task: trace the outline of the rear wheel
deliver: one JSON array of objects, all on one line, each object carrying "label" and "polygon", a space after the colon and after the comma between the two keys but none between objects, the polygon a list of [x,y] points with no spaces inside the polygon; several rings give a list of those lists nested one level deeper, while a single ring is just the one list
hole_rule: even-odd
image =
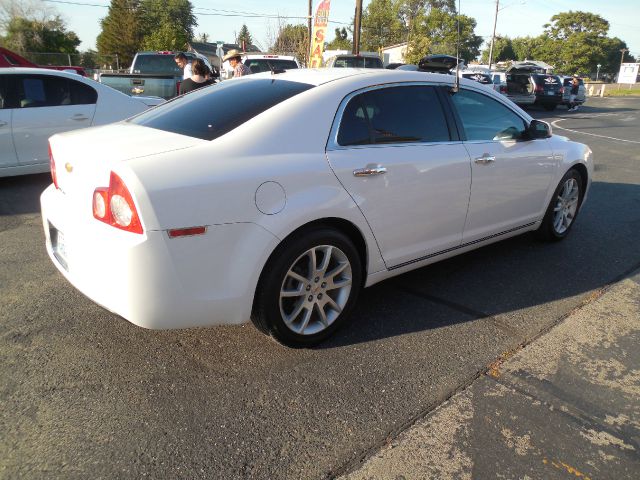
[{"label": "rear wheel", "polygon": [[361,286],[362,275],[360,258],[356,249],[348,237],[335,229],[317,228],[305,232],[285,242],[272,256],[262,274],[253,308],[252,321],[262,331],[272,336],[281,343],[295,347],[315,345],[333,334],[346,320],[354,305]]},{"label": "rear wheel", "polygon": [[582,176],[577,170],[571,169],[564,176],[556,189],[540,226],[536,232],[537,236],[542,239],[556,241],[561,240],[566,237],[574,223],[580,208],[584,194]]}]

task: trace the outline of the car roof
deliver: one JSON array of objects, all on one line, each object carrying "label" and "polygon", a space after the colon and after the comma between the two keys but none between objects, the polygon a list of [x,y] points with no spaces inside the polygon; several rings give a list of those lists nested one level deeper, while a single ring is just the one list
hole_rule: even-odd
[{"label": "car roof", "polygon": [[63,77],[75,79],[84,78],[88,78],[76,73],[72,73],[60,70],[50,69],[46,68],[24,67],[7,67],[5,68],[0,68],[0,74],[4,73],[17,74],[44,74]]},{"label": "car roof", "polygon": [[[318,68],[314,69],[293,69],[274,75],[269,72],[264,72],[243,77],[237,80],[256,78],[274,78],[310,84],[317,86],[335,81],[359,83],[367,83],[371,85],[398,82],[421,82],[428,81],[442,83],[453,84],[456,76],[443,74],[401,70],[354,68]],[[477,82],[461,78],[460,83],[465,85],[476,86]]]}]

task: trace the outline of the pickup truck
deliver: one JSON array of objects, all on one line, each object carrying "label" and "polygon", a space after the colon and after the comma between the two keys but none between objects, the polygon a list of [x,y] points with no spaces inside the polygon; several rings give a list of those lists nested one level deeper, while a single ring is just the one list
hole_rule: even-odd
[{"label": "pickup truck", "polygon": [[[183,70],[178,67],[174,60],[175,52],[167,51],[149,52],[137,52],[128,73],[101,73],[98,77],[99,82],[132,96],[142,95],[147,96],[155,96],[168,99],[178,95],[183,76]],[[184,53],[190,61],[200,57],[211,70],[211,65],[206,57],[189,52]]]}]

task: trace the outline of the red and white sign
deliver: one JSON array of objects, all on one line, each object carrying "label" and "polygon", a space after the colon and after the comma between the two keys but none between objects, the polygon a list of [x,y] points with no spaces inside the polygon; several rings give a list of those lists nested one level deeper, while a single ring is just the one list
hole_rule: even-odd
[{"label": "red and white sign", "polygon": [[322,66],[323,59],[322,54],[323,53],[330,8],[330,0],[322,0],[317,9],[315,16],[309,62],[309,68],[317,68]]}]

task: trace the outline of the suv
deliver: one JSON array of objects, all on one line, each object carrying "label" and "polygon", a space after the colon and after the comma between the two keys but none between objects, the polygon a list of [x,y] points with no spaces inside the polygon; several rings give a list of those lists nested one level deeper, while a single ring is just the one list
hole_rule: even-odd
[{"label": "suv", "polygon": [[[561,104],[566,105],[569,109],[570,98],[572,85],[571,84],[573,77],[569,76],[561,76],[564,88],[563,98]],[[586,88],[584,85],[584,81],[580,78],[578,78],[579,84],[578,93],[574,103],[581,105],[586,102]]]},{"label": "suv", "polygon": [[328,59],[325,65],[328,68],[384,68],[382,61],[378,56],[366,56],[350,54],[340,54],[342,55],[337,55]]},{"label": "suv", "polygon": [[506,94],[513,102],[522,105],[529,105],[533,104],[540,105],[548,111],[552,111],[562,102],[564,90],[560,77],[550,74],[542,73],[542,69],[536,64],[523,62],[515,64],[507,70],[506,74],[507,90]]},{"label": "suv", "polygon": [[[241,58],[243,63],[250,68],[252,73],[257,73],[273,71],[278,71],[301,68],[295,56],[286,56],[259,52],[257,53],[244,53]],[[229,79],[233,77],[233,71],[228,61],[222,63],[221,74],[221,79]]]}]

